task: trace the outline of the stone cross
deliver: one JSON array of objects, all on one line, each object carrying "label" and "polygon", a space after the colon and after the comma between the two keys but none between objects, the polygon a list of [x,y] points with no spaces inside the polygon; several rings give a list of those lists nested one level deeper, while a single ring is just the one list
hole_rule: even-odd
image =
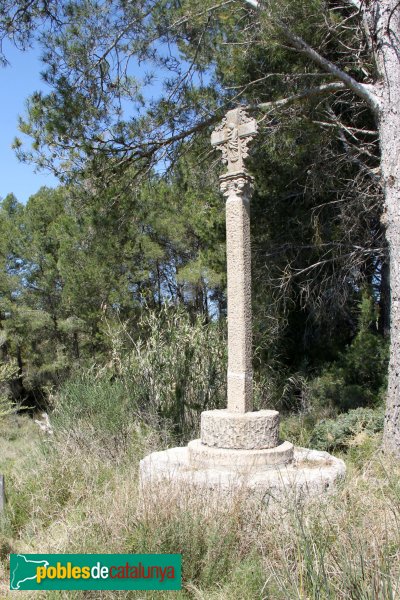
[{"label": "stone cross", "polygon": [[251,257],[250,234],[250,200],[253,188],[253,179],[246,171],[244,160],[248,155],[248,145],[257,133],[257,124],[255,119],[249,117],[241,107],[228,112],[222,122],[212,134],[211,143],[222,151],[223,160],[227,167],[227,173],[220,177],[221,190],[226,198],[227,271],[228,337],[228,368],[227,381],[228,411],[244,413],[252,410],[252,343],[251,320]]},{"label": "stone cross", "polygon": [[212,133],[211,140],[212,145],[218,147],[222,152],[223,163],[227,165],[228,174],[233,173],[238,173],[243,174],[247,173],[244,164],[244,160],[248,155],[248,144],[255,136],[257,132],[257,124],[256,120],[248,116],[242,108],[238,108],[228,112],[221,122]]},{"label": "stone cross", "polygon": [[[330,456],[313,457],[317,452],[294,448],[291,442],[279,441],[279,412],[272,410],[252,411],[251,273],[249,205],[252,191],[252,180],[244,166],[248,145],[257,132],[257,124],[240,108],[228,112],[223,122],[212,134],[212,144],[222,150],[227,171],[220,179],[222,191],[226,198],[228,302],[228,408],[203,411],[201,415],[200,439],[190,441],[187,448],[176,448],[151,454],[140,462],[141,493],[147,489],[152,493],[166,492],[181,505],[179,495],[190,489],[206,498],[212,497],[219,502],[222,498],[231,501],[237,498],[237,492],[256,495],[257,501],[267,499],[284,503],[289,495],[303,500],[309,492],[318,494],[331,487],[336,478],[343,477],[345,470],[344,462]],[[302,463],[315,463],[309,467]]]}]

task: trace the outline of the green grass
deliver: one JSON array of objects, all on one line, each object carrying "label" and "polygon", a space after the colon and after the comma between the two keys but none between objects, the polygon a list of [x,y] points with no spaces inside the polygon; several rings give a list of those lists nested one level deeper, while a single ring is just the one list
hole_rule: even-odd
[{"label": "green grass", "polygon": [[25,463],[26,457],[32,449],[37,447],[41,438],[39,431],[39,427],[28,417],[15,414],[0,420],[0,442],[1,446],[0,459],[0,472],[6,475],[16,470]]}]

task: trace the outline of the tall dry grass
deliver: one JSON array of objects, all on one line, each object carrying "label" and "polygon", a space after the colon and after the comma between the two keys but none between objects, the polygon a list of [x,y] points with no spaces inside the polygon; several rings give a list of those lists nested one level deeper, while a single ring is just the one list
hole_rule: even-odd
[{"label": "tall dry grass", "polygon": [[[8,556],[9,552],[62,553],[181,553],[183,558],[183,587],[181,592],[18,592],[24,598],[103,598],[239,600],[392,600],[400,598],[399,524],[400,520],[400,465],[379,452],[379,434],[365,430],[344,436],[348,469],[347,480],[330,497],[316,498],[304,508],[287,501],[278,509],[262,503],[244,501],[240,493],[230,505],[188,493],[177,502],[161,488],[159,494],[144,498],[139,495],[138,468],[140,459],[153,450],[162,449],[195,434],[201,409],[219,406],[225,397],[225,352],[219,328],[199,320],[194,324],[166,307],[164,315],[148,315],[140,327],[148,333],[130,340],[128,331],[111,331],[113,354],[109,363],[67,382],[53,400],[53,436],[40,435],[30,418],[13,416],[0,421],[0,471],[6,475],[8,505],[0,520],[1,598],[15,597],[8,590]],[[291,442],[308,444],[312,428],[307,418],[295,416],[285,419],[282,430]]]},{"label": "tall dry grass", "polygon": [[[189,493],[184,502],[177,503],[162,493],[143,502],[138,494],[138,460],[163,443],[157,432],[137,421],[130,424],[129,441],[113,456],[87,428],[85,443],[62,429],[52,438],[33,436],[30,451],[26,453],[26,440],[22,446],[23,455],[16,456],[17,470],[8,462],[9,503],[1,524],[1,543],[2,571],[5,581],[0,590],[1,598],[14,597],[8,590],[7,556],[9,552],[107,553],[178,552],[183,555],[183,588],[181,592],[74,592],[19,593],[28,598],[187,598],[213,600],[287,599],[392,600],[399,597],[400,469],[396,462],[384,457],[370,445],[368,457],[364,453],[362,461],[348,461],[348,478],[335,494],[324,499],[319,498],[305,507],[283,504],[278,511],[260,503],[242,503],[239,498],[231,506],[198,499]],[[14,443],[18,445],[18,426],[10,420],[9,430],[14,429]],[[31,424],[24,422],[23,429],[25,439]]]}]

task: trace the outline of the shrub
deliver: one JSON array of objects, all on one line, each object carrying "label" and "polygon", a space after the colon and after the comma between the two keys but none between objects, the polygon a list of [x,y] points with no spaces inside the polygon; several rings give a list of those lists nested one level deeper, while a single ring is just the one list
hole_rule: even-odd
[{"label": "shrub", "polygon": [[14,412],[15,408],[12,403],[10,399],[10,395],[7,391],[7,385],[13,378],[17,377],[18,369],[15,363],[12,362],[0,364],[0,419]]},{"label": "shrub", "polygon": [[120,328],[110,331],[114,358],[105,371],[121,379],[142,413],[147,413],[171,425],[174,434],[183,439],[192,435],[198,427],[200,413],[204,410],[223,406],[226,401],[226,359],[225,325],[215,322],[207,322],[201,315],[192,320],[186,311],[178,308],[165,306],[157,311],[144,309],[138,326],[139,336],[134,339],[126,324],[120,324]]},{"label": "shrub", "polygon": [[358,440],[363,440],[367,436],[382,431],[384,420],[383,408],[372,409],[366,408],[359,408],[340,415],[335,419],[328,419],[320,421],[315,427],[310,440],[311,446],[317,449],[329,451],[337,449],[345,449]]},{"label": "shrub", "polygon": [[127,389],[122,380],[113,380],[103,375],[98,377],[93,371],[89,371],[74,379],[64,383],[54,401],[55,407],[51,418],[57,432],[63,433],[67,432],[80,446],[90,446],[91,440],[97,440],[104,451],[113,456],[126,449],[131,431],[131,425],[135,421],[136,399]]},{"label": "shrub", "polygon": [[318,412],[324,409],[331,413],[335,409],[341,412],[359,407],[374,406],[380,402],[381,394],[381,390],[374,390],[361,383],[348,383],[348,380],[346,371],[334,365],[322,373],[322,375],[311,381],[309,385],[309,396],[311,407]]},{"label": "shrub", "polygon": [[90,446],[91,439],[101,440],[101,447],[111,455],[116,455],[132,443],[135,427],[156,429],[168,438],[173,435],[181,441],[194,435],[199,426],[201,410],[222,406],[225,402],[226,388],[226,346],[224,342],[225,333],[221,324],[205,322],[201,317],[191,321],[189,316],[182,310],[165,306],[161,311],[155,312],[145,309],[134,338],[126,323],[108,328],[112,346],[111,360],[102,367],[94,366],[62,384],[54,399],[53,423],[58,431],[69,432],[77,444]]},{"label": "shrub", "polygon": [[365,294],[360,304],[359,330],[352,342],[339,356],[337,360],[327,368],[320,375],[310,382],[309,395],[310,403],[316,407],[336,407],[341,412],[360,407],[375,406],[381,403],[385,388],[388,365],[388,341],[378,334],[376,327],[376,310],[371,297]]}]

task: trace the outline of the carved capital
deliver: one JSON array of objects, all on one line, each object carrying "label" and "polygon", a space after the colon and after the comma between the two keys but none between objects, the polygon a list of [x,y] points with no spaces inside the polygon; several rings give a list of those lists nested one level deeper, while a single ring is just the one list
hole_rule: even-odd
[{"label": "carved capital", "polygon": [[245,173],[239,173],[235,174],[228,174],[220,177],[220,187],[221,191],[226,198],[227,199],[232,196],[237,196],[241,197],[245,200],[249,200],[253,192],[254,187],[253,182],[254,181],[252,177]]}]

